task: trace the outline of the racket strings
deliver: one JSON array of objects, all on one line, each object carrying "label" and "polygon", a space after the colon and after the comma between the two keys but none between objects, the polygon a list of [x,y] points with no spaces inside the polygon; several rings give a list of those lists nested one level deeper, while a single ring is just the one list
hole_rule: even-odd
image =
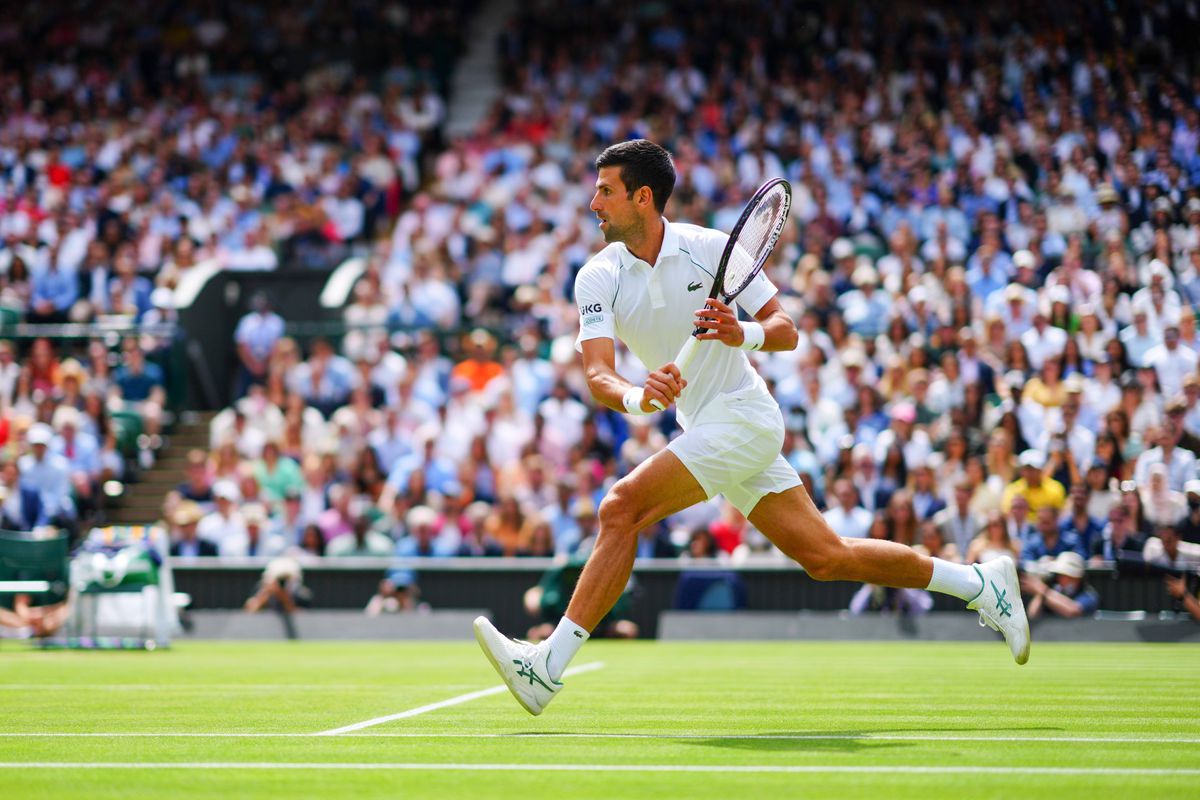
[{"label": "racket strings", "polygon": [[780,232],[782,218],[786,217],[790,206],[787,190],[782,186],[777,186],[762,197],[739,232],[725,270],[722,291],[727,296],[737,295],[748,284],[771,251]]}]

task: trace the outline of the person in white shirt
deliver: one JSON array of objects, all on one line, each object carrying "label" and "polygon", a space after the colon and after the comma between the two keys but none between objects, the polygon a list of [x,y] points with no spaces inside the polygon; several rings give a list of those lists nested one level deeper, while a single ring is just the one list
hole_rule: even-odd
[{"label": "person in white shirt", "polygon": [[1019,337],[1027,352],[1030,364],[1035,370],[1040,370],[1044,362],[1048,359],[1057,359],[1062,353],[1067,340],[1067,332],[1059,328],[1050,325],[1047,315],[1040,310],[1033,316],[1033,326]]},{"label": "person in white shirt", "polygon": [[1189,375],[1195,373],[1200,359],[1195,351],[1179,342],[1179,320],[1167,320],[1163,332],[1163,342],[1151,348],[1145,353],[1145,364],[1155,369],[1163,396],[1171,397],[1182,392],[1184,379]]},{"label": "person in white shirt", "polygon": [[[958,596],[1008,639],[1013,658],[1020,664],[1028,659],[1029,635],[1014,564],[1006,559],[979,565],[958,565],[927,556],[897,542],[839,537],[826,522],[781,451],[784,435],[783,415],[743,350],[794,350],[799,336],[792,321],[775,296],[776,290],[760,272],[736,301],[754,321],[740,321],[733,307],[707,296],[729,236],[700,226],[668,222],[662,215],[677,179],[667,150],[646,140],[630,140],[609,147],[595,160],[598,173],[591,205],[608,246],[584,265],[574,284],[581,325],[576,343],[593,399],[607,408],[640,416],[674,404],[683,433],[612,486],[598,508],[599,534],[563,617],[549,638],[536,646],[506,638],[483,616],[475,621],[476,639],[517,700],[537,716],[559,691],[566,666],[625,589],[633,568],[640,531],[720,492],[747,517],[752,525],[817,580],[845,580],[904,588],[925,588]],[[616,337],[651,370],[643,386],[635,386],[616,372]],[[685,378],[673,360],[694,327],[701,329],[698,352]]]},{"label": "person in white shirt", "polygon": [[864,538],[868,536],[873,519],[872,513],[860,504],[857,491],[848,479],[841,479],[835,483],[833,493],[836,503],[824,513],[824,518],[831,528],[838,536],[850,538]]}]

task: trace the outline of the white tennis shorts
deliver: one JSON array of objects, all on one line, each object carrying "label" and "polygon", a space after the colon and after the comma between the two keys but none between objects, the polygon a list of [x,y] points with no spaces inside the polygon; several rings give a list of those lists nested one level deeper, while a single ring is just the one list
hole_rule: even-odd
[{"label": "white tennis shorts", "polygon": [[670,442],[667,448],[678,457],[697,480],[708,498],[721,493],[747,517],[764,495],[783,491],[801,485],[798,474],[781,454],[784,432],[783,418],[778,405],[761,384],[749,388],[717,396],[691,420],[685,432]]}]

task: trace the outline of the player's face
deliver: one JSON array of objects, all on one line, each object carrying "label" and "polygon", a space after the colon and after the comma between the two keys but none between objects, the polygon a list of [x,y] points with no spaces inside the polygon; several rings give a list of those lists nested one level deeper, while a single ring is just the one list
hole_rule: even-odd
[{"label": "player's face", "polygon": [[590,208],[600,220],[600,229],[606,242],[611,243],[627,240],[628,234],[640,224],[635,202],[629,197],[629,193],[622,180],[619,167],[602,167],[599,172],[596,182],[596,191],[591,201]]}]

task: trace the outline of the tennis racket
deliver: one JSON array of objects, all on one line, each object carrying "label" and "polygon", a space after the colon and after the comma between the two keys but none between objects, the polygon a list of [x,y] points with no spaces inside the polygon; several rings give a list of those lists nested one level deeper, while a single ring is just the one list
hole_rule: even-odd
[{"label": "tennis racket", "polygon": [[[726,305],[730,303],[747,287],[763,268],[783,231],[791,207],[791,186],[783,178],[774,178],[763,184],[749,201],[732,231],[721,257],[708,298],[713,299],[722,294]],[[695,338],[707,330],[697,327],[692,333],[674,361],[682,376],[691,363],[702,340]],[[665,408],[656,399],[650,403],[660,410]]]}]

